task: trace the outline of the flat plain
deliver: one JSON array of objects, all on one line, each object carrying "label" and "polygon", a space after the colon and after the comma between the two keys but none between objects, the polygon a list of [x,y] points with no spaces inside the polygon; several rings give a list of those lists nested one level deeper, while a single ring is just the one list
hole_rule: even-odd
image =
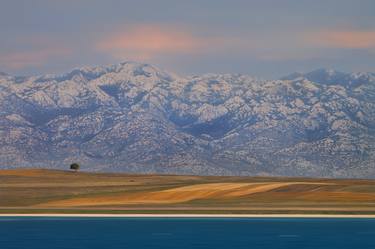
[{"label": "flat plain", "polygon": [[177,175],[142,175],[115,173],[96,173],[38,169],[16,169],[12,170],[0,170],[0,213],[68,213],[87,214],[91,213],[126,214],[349,214],[375,214],[375,180],[357,179],[325,179],[303,178],[268,177],[203,176]]}]

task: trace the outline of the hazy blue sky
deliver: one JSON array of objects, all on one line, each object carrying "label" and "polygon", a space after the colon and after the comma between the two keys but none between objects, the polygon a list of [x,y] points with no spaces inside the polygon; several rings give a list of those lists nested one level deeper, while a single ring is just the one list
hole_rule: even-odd
[{"label": "hazy blue sky", "polygon": [[375,0],[369,0],[241,0],[137,0],[131,1],[123,0],[0,0],[0,71],[19,75],[63,72],[78,66],[110,64],[128,60],[133,60],[152,63],[162,68],[182,74],[198,74],[207,72],[224,73],[241,73],[268,78],[274,78],[296,71],[307,71],[318,68],[327,67],[347,71],[375,71]]}]

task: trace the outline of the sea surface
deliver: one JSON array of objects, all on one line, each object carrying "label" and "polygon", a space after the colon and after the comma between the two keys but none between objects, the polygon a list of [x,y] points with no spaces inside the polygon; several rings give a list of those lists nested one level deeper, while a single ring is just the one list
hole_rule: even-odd
[{"label": "sea surface", "polygon": [[313,248],[326,249],[375,249],[375,219],[295,218],[70,218],[0,217],[0,249],[7,249],[56,249],[60,248],[79,249],[83,248],[98,249],[124,248],[135,249],[150,249],[154,248],[163,249],[207,248],[218,249],[222,248],[231,249],[239,248],[254,249],[258,248],[267,249],[282,248],[295,249]]}]

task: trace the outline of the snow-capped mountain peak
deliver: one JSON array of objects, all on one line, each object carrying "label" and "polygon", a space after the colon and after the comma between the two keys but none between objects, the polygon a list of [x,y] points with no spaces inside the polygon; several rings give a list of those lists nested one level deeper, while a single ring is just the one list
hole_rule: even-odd
[{"label": "snow-capped mountain peak", "polygon": [[261,174],[327,176],[375,176],[375,136],[373,130],[375,126],[375,94],[374,73],[344,73],[331,70],[316,70],[309,73],[296,73],[275,81],[262,80],[245,75],[227,74],[207,74],[200,76],[182,77],[162,70],[152,65],[133,62],[124,62],[119,64],[100,67],[81,67],[64,74],[27,77],[0,76],[0,161],[5,167],[34,166],[64,167],[72,161],[79,161],[89,169],[125,171],[212,174]]}]

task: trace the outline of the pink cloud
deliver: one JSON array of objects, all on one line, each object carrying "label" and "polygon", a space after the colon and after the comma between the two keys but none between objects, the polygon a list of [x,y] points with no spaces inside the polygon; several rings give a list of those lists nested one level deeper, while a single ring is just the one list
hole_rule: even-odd
[{"label": "pink cloud", "polygon": [[56,48],[47,48],[37,49],[30,51],[18,52],[8,53],[0,55],[0,64],[9,69],[16,70],[25,68],[30,67],[41,66],[48,62],[50,59],[63,56],[67,56],[71,54],[71,50],[63,47]]},{"label": "pink cloud", "polygon": [[110,35],[96,44],[96,49],[101,51],[108,52],[115,57],[120,57],[124,56],[128,58],[146,60],[158,55],[174,54],[199,53],[203,51],[227,45],[231,43],[229,40],[215,37],[199,37],[187,30],[173,26],[159,25],[136,25]]},{"label": "pink cloud", "polygon": [[324,31],[319,31],[306,34],[304,38],[306,42],[316,45],[325,47],[340,48],[351,48],[366,49],[375,48],[375,31],[348,30],[322,30]]}]

